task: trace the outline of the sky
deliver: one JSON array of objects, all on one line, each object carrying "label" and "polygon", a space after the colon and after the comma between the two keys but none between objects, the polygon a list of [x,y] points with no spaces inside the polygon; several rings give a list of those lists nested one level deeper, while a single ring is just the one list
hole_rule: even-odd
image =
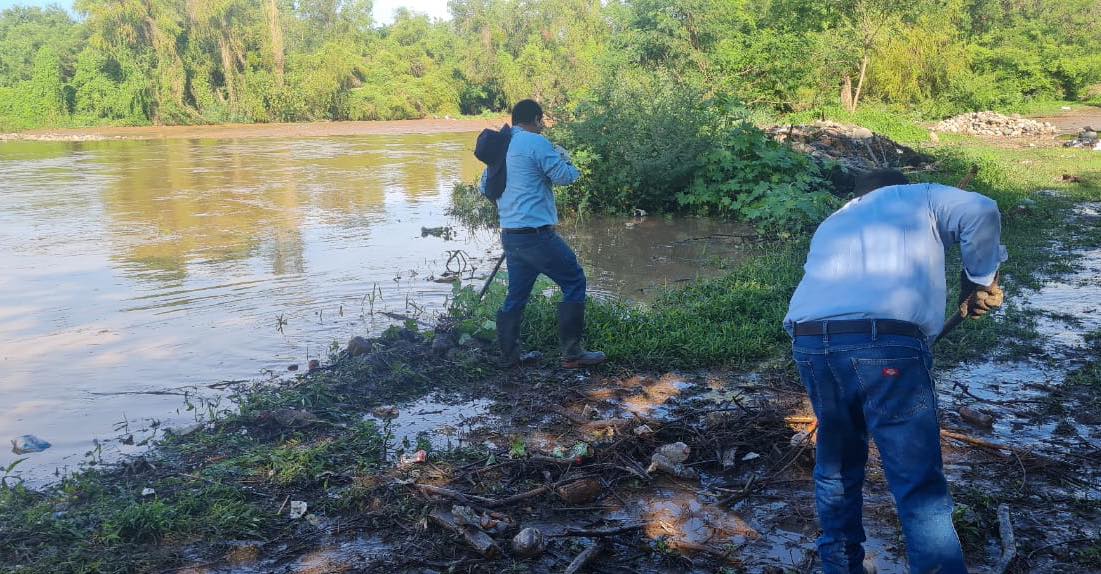
[{"label": "sky", "polygon": [[[393,21],[393,14],[398,8],[405,7],[415,11],[425,13],[432,17],[444,19],[450,18],[447,8],[447,0],[374,0],[373,7],[374,20],[380,24],[387,24]],[[0,10],[19,5],[45,6],[52,4],[56,4],[72,11],[72,0],[0,0]]]}]

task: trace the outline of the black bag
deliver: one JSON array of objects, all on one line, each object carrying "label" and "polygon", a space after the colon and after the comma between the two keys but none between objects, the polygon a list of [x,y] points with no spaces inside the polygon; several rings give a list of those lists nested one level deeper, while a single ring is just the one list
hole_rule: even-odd
[{"label": "black bag", "polygon": [[487,165],[487,174],[485,186],[482,191],[485,196],[493,201],[497,201],[504,192],[506,184],[506,157],[512,134],[510,126],[506,123],[500,130],[484,129],[478,136],[474,154],[478,159]]}]

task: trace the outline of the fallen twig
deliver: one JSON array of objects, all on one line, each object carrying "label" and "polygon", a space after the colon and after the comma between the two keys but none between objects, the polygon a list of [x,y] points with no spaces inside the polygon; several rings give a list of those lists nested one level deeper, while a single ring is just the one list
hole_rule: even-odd
[{"label": "fallen twig", "polygon": [[1012,524],[1008,506],[1003,503],[998,506],[999,530],[1001,536],[1003,549],[1002,554],[994,570],[995,574],[1004,574],[1012,561],[1014,560],[1017,554],[1017,548]]},{"label": "fallen twig", "polygon": [[423,493],[447,497],[456,500],[465,504],[476,503],[483,506],[488,506],[498,503],[495,500],[471,494],[467,494],[451,489],[425,484],[415,484],[414,486]]},{"label": "fallen twig", "polygon": [[501,499],[484,503],[487,508],[495,508],[512,504],[542,495],[551,491],[552,485],[543,485],[525,492],[514,495]]},{"label": "fallen twig", "polygon": [[621,534],[641,529],[645,525],[641,524],[632,524],[609,529],[582,529],[570,528],[561,533],[551,534],[550,537],[590,537],[594,538],[615,536]]}]

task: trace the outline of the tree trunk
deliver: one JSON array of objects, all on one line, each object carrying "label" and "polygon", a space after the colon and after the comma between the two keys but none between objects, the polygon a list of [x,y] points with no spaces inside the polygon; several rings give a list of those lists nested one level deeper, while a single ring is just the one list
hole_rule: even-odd
[{"label": "tree trunk", "polygon": [[869,53],[867,49],[865,49],[861,65],[859,78],[855,94],[854,94],[852,102],[852,112],[855,112],[858,106],[862,90],[866,75],[866,70],[869,59]]},{"label": "tree trunk", "polygon": [[224,33],[219,36],[218,42],[222,66],[223,79],[226,87],[229,104],[231,110],[236,110],[237,99],[235,83],[236,62]]},{"label": "tree trunk", "polygon": [[850,113],[854,111],[852,85],[851,78],[847,73],[844,77],[841,93],[841,103],[843,108]]},{"label": "tree trunk", "polygon": [[283,32],[281,26],[279,10],[277,5],[276,0],[268,0],[268,19],[272,53],[274,65],[274,69],[277,85],[283,86],[285,61]]}]

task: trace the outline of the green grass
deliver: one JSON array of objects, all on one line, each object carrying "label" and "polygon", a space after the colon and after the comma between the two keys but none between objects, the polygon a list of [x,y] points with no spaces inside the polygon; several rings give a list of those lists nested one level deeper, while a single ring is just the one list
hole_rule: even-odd
[{"label": "green grass", "polygon": [[[747,368],[762,360],[773,357],[788,345],[787,336],[779,327],[801,272],[801,257],[805,250],[805,242],[776,243],[766,254],[753,258],[718,278],[700,280],[687,287],[662,291],[652,303],[644,306],[609,300],[592,302],[588,307],[586,340],[588,347],[605,352],[613,363],[641,368],[691,368],[720,365]],[[554,353],[557,346],[557,305],[560,296],[556,289],[552,299],[540,294],[553,284],[542,282],[537,285],[525,314],[523,337],[526,346]],[[486,330],[505,296],[505,277],[500,277],[480,305],[475,303],[476,293],[469,287],[457,297],[455,315],[467,317],[460,327],[466,333],[493,338]]]}]

